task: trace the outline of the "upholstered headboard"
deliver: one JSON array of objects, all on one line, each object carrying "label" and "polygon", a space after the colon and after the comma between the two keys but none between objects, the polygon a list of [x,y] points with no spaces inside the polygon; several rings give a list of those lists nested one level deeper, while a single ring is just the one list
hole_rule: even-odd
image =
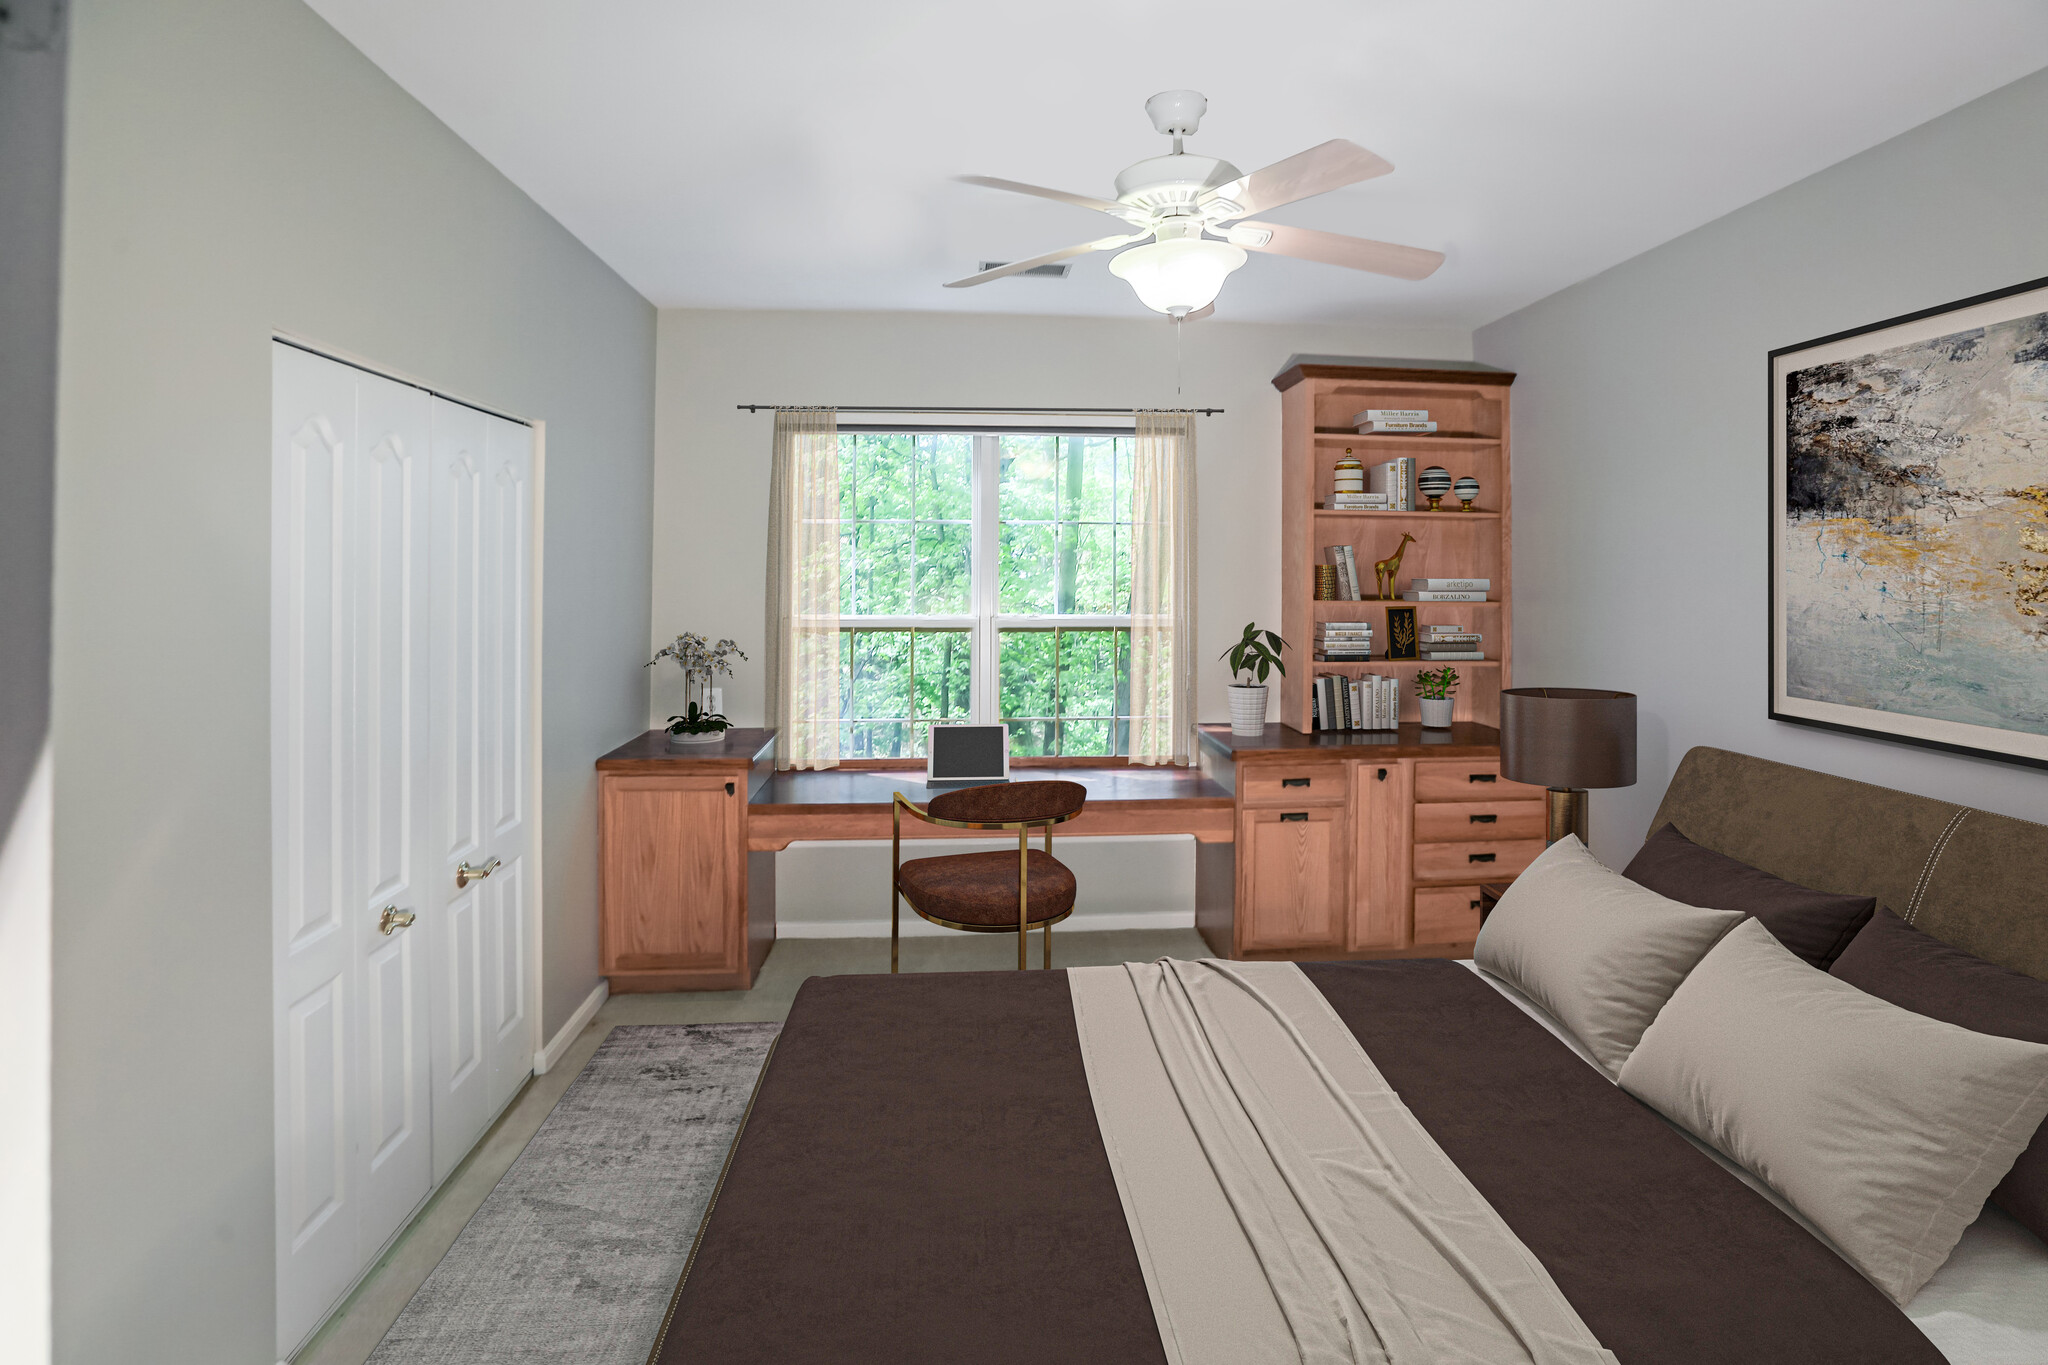
[{"label": "upholstered headboard", "polygon": [[1978,956],[2048,981],[2048,826],[1714,748],[1695,747],[1681,760],[1651,826],[1652,832],[1668,822],[1693,841],[1799,884],[1831,892],[1870,895],[1915,927]]}]

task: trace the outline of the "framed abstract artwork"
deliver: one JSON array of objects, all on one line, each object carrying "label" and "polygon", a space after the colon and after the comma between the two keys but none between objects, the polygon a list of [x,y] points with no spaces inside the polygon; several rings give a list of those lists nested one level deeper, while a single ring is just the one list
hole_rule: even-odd
[{"label": "framed abstract artwork", "polygon": [[1771,446],[1769,715],[1777,719],[2048,768],[2048,280],[2037,281],[1770,353]]}]

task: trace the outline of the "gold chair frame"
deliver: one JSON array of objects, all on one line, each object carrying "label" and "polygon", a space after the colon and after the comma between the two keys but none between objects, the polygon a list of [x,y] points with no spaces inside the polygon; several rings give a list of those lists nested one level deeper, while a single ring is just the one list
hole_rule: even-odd
[{"label": "gold chair frame", "polygon": [[[1028,857],[1030,832],[1036,828],[1044,828],[1044,853],[1052,855],[1052,826],[1071,820],[1076,812],[1029,820],[994,823],[960,821],[936,817],[909,800],[901,791],[896,791],[892,803],[892,848],[891,973],[899,972],[900,904],[904,900],[898,882],[901,859],[901,817],[905,810],[924,823],[956,829],[1002,831],[1014,830],[1018,833],[1019,873],[1018,969],[1026,970],[1029,926],[1028,897]],[[912,903],[912,910],[928,922],[963,931],[985,933],[1009,933],[1009,926],[960,923],[928,914]],[[1043,921],[1042,969],[1050,969],[1052,925],[1073,914],[1073,908]]]}]

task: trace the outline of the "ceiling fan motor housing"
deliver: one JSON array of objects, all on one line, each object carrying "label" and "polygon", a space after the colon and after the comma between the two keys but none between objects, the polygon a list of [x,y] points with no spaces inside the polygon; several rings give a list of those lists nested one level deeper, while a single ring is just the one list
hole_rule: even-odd
[{"label": "ceiling fan motor housing", "polygon": [[1240,170],[1227,161],[1190,154],[1177,154],[1147,159],[1125,169],[1115,179],[1118,201],[1157,214],[1197,213],[1197,200],[1205,190],[1243,178]]}]

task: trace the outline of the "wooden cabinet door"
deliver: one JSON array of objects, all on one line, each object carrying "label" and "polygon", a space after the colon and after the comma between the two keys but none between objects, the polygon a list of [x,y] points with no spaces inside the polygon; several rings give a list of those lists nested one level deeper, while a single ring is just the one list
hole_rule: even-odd
[{"label": "wooden cabinet door", "polygon": [[743,775],[716,774],[699,776],[609,776],[603,779],[603,966],[606,971],[739,969],[744,959],[744,898],[746,869],[741,818],[744,808]]},{"label": "wooden cabinet door", "polygon": [[1355,897],[1349,917],[1346,947],[1352,951],[1405,948],[1411,945],[1410,887],[1414,817],[1413,791],[1414,763],[1397,761],[1385,763],[1364,762],[1350,765],[1354,775],[1353,809],[1357,814],[1355,833]]},{"label": "wooden cabinet door", "polygon": [[1246,810],[1241,815],[1239,841],[1242,883],[1239,933],[1241,950],[1262,951],[1312,947],[1335,949],[1341,947],[1343,912],[1347,897],[1347,812],[1344,806],[1296,809]]}]

